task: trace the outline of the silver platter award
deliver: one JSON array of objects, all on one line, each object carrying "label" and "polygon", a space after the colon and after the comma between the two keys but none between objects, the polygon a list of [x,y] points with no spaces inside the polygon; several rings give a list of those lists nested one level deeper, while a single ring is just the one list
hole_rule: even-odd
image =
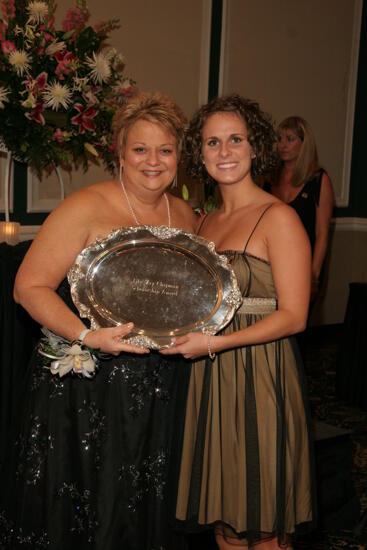
[{"label": "silver platter award", "polygon": [[117,229],[103,239],[98,239],[79,254],[68,275],[73,300],[81,316],[90,319],[92,329],[134,322],[134,328],[125,341],[144,347],[158,349],[170,345],[171,338],[196,331],[201,331],[214,334],[228,324],[242,300],[235,275],[225,256],[216,253],[213,244],[200,237],[175,228],[140,226]]}]

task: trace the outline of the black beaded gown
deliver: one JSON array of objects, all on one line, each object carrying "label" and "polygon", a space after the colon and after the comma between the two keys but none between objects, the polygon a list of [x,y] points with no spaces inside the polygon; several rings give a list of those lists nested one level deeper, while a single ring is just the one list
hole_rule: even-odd
[{"label": "black beaded gown", "polygon": [[[178,550],[186,547],[183,538],[173,533],[168,524],[168,492],[171,486],[168,479],[173,455],[184,417],[190,364],[182,358],[166,358],[155,351],[143,356],[124,353],[100,361],[97,373],[91,380],[69,374],[62,378],[52,375],[45,365],[45,359],[35,350],[28,373],[20,433],[10,446],[4,469],[1,475],[0,516],[0,549],[101,550]],[[57,292],[74,311],[68,283],[65,279]]]}]

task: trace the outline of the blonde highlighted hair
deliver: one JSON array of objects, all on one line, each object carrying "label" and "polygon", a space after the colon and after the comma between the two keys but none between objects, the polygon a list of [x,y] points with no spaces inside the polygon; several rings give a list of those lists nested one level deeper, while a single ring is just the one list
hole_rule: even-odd
[{"label": "blonde highlighted hair", "polygon": [[298,116],[292,116],[283,120],[279,125],[277,129],[278,136],[281,130],[291,130],[301,139],[302,145],[297,159],[292,181],[292,185],[296,187],[300,186],[313,174],[320,169],[316,144],[314,136],[311,128],[307,121]]},{"label": "blonde highlighted hair", "polygon": [[187,122],[187,120],[181,108],[169,97],[159,92],[141,92],[129,100],[115,113],[112,124],[117,150],[119,155],[124,155],[128,131],[138,120],[145,120],[160,125],[175,137],[178,156],[179,156],[182,148],[182,144]]}]

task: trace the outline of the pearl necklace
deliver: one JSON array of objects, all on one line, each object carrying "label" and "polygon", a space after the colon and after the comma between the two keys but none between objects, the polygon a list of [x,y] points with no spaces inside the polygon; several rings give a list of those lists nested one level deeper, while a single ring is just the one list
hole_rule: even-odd
[{"label": "pearl necklace", "polygon": [[[122,189],[126,199],[127,204],[131,214],[134,221],[137,226],[141,225],[137,218],[136,214],[129,199],[125,186],[123,182],[122,177],[120,177],[120,181]],[[166,202],[168,218],[168,227],[171,228],[171,217],[169,201],[166,193],[164,193],[164,197]]]}]

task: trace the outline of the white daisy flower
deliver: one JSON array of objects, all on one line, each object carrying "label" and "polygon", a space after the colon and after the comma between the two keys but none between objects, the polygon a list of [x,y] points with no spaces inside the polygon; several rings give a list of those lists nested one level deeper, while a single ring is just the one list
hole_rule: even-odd
[{"label": "white daisy flower", "polygon": [[13,50],[9,55],[9,61],[16,71],[18,75],[22,76],[25,73],[27,73],[30,67],[31,57],[23,50]]},{"label": "white daisy flower", "polygon": [[7,97],[10,92],[9,90],[2,86],[0,86],[0,109],[3,109],[5,105],[5,103],[9,101],[8,97]]},{"label": "white daisy flower", "polygon": [[55,40],[49,44],[45,50],[47,55],[52,56],[56,53],[62,51],[66,48],[65,42],[62,41],[58,42],[57,40]]},{"label": "white daisy flower", "polygon": [[42,1],[39,1],[35,0],[35,1],[30,2],[27,8],[27,10],[29,14],[29,19],[30,21],[38,24],[38,23],[42,22],[48,13],[48,7],[46,3]]},{"label": "white daisy flower", "polygon": [[56,111],[61,107],[67,109],[71,101],[72,93],[68,86],[59,84],[59,83],[54,81],[50,84],[47,84],[43,93],[42,94],[45,102],[45,106],[51,108]]},{"label": "white daisy flower", "polygon": [[97,53],[93,52],[93,58],[87,57],[86,63],[91,70],[91,78],[94,83],[102,84],[103,82],[107,82],[111,75],[111,71],[110,64],[107,58],[101,53]]}]

